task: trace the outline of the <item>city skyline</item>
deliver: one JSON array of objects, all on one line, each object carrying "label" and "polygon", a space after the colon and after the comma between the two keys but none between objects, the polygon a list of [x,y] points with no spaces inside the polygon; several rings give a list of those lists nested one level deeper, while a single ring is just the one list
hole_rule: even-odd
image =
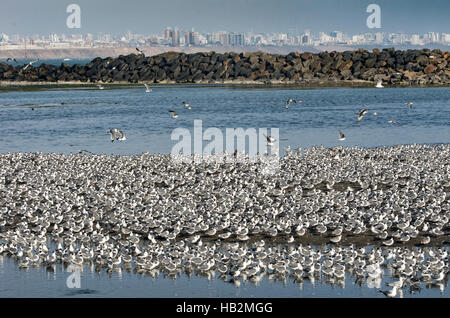
[{"label": "city skyline", "polygon": [[[229,0],[225,2],[217,0],[189,0],[145,1],[137,0],[125,2],[117,0],[99,0],[94,2],[86,0],[76,0],[69,2],[57,0],[32,1],[28,0],[4,0],[0,14],[0,33],[26,35],[56,33],[76,34],[81,33],[88,34],[107,33],[116,36],[128,29],[133,33],[154,34],[166,26],[170,25],[181,30],[194,29],[201,33],[225,30],[229,32],[252,32],[273,33],[296,29],[297,33],[309,28],[314,34],[325,30],[337,30],[353,34],[369,32],[405,33],[450,32],[450,21],[447,16],[450,11],[450,2],[446,0],[436,0],[432,2],[404,0],[393,1],[385,0],[345,0],[341,1],[329,0],[314,1],[310,0],[281,0],[276,2],[261,0]],[[70,3],[78,4],[81,8],[81,29],[69,29],[66,25],[66,20],[69,14],[65,10]],[[366,7],[373,2],[381,7],[381,29],[369,29],[366,24],[366,19],[371,14],[366,12]]]},{"label": "city skyline", "polygon": [[103,46],[137,45],[150,46],[196,46],[219,45],[227,46],[246,45],[272,45],[276,46],[295,45],[324,45],[331,44],[352,45],[359,44],[398,45],[408,44],[415,45],[425,45],[431,43],[437,43],[450,46],[450,33],[428,32],[423,34],[415,33],[411,34],[405,33],[370,32],[355,34],[350,34],[337,30],[326,32],[313,33],[309,29],[299,32],[291,29],[286,32],[268,33],[242,32],[232,32],[224,31],[203,33],[193,30],[181,30],[174,27],[168,27],[156,34],[138,34],[128,31],[116,36],[106,33],[90,34],[62,34],[52,33],[48,35],[42,35],[36,34],[30,37],[22,37],[16,34],[10,35],[0,32],[0,48],[25,45],[25,39],[28,46],[51,47],[69,45],[94,47]]}]

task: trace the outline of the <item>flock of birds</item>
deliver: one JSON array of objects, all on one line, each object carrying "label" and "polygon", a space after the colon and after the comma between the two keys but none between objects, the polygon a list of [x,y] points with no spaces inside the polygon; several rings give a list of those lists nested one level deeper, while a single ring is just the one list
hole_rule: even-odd
[{"label": "flock of birds", "polygon": [[[280,159],[280,171],[275,175],[263,175],[263,162],[205,160],[179,164],[169,155],[108,156],[104,155],[17,153],[0,155],[0,254],[14,258],[20,267],[43,265],[53,271],[58,264],[83,267],[84,265],[111,272],[124,269],[154,276],[161,272],[174,277],[187,271],[214,278],[216,273],[227,282],[259,281],[265,276],[283,281],[290,277],[300,282],[318,277],[341,285],[346,275],[352,275],[391,297],[398,296],[403,289],[408,288],[415,292],[422,288],[435,287],[443,290],[446,285],[449,268],[448,254],[450,206],[450,182],[449,178],[450,146],[428,146],[412,145],[372,149],[336,147],[331,149],[322,147],[292,151]],[[383,275],[387,269],[399,281],[389,288]],[[118,131],[114,131],[116,138],[126,138]]]},{"label": "flock of birds", "polygon": [[[346,275],[354,276],[358,284],[366,283],[388,297],[402,296],[405,289],[414,294],[424,288],[439,288],[442,293],[446,287],[449,269],[448,246],[450,239],[450,183],[449,176],[450,146],[429,146],[411,145],[372,149],[336,147],[332,148],[316,147],[291,151],[290,146],[279,162],[279,170],[276,175],[263,174],[264,160],[254,162],[244,153],[210,155],[212,160],[194,160],[181,164],[168,155],[109,156],[95,154],[86,150],[70,155],[20,153],[0,154],[0,254],[14,258],[21,268],[42,265],[52,272],[59,266],[91,266],[97,270],[117,271],[130,270],[155,277],[161,272],[174,278],[183,273],[189,275],[193,272],[211,279],[217,277],[238,286],[243,280],[258,284],[264,276],[286,283],[288,277],[302,285],[305,279],[313,283],[318,278],[331,284],[344,285]],[[122,129],[108,129],[112,142],[128,140]],[[356,113],[358,124],[369,112],[365,107]],[[386,270],[396,280],[382,284]],[[284,105],[302,104],[301,100],[289,98]],[[274,146],[275,137],[264,135],[268,146]],[[338,141],[346,140],[344,133],[338,130]],[[179,116],[175,110],[168,110],[174,120]],[[191,105],[183,100],[184,109],[191,110]],[[148,84],[144,84],[147,93],[153,91]],[[38,60],[24,66],[24,71]],[[406,106],[412,109],[413,102],[407,102]],[[383,88],[381,80],[375,87]]]}]

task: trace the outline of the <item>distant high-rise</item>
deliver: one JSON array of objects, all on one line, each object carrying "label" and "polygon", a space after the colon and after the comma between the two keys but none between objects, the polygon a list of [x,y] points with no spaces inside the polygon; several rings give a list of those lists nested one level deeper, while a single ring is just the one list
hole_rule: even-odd
[{"label": "distant high-rise", "polygon": [[178,29],[176,29],[171,32],[172,44],[172,46],[180,46],[180,33]]},{"label": "distant high-rise", "polygon": [[193,31],[189,31],[185,33],[185,44],[188,45],[194,45],[196,44],[195,37],[195,32],[192,30]]},{"label": "distant high-rise", "polygon": [[165,29],[164,32],[164,40],[168,41],[169,40],[171,39],[172,35],[172,29],[169,27]]},{"label": "distant high-rise", "polygon": [[244,35],[241,33],[229,33],[228,36],[228,45],[244,45]]}]

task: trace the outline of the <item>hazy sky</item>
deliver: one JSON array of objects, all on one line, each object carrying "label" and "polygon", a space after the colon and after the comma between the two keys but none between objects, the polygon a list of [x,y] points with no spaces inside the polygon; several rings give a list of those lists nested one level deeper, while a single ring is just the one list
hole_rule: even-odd
[{"label": "hazy sky", "polygon": [[[193,28],[197,31],[208,32],[223,30],[231,31],[286,32],[290,29],[296,29],[299,33],[308,28],[313,32],[340,30],[348,33],[371,32],[391,32],[422,33],[432,31],[450,33],[450,0],[160,0],[0,0],[0,33],[31,35],[36,33],[40,34],[57,33],[102,33],[122,34],[129,31],[146,34],[155,34],[161,32],[167,26],[177,27],[185,30]],[[81,29],[67,29],[66,22],[68,15],[66,9],[71,2],[81,6]],[[366,11],[367,6],[372,3],[378,4],[381,8],[381,29],[368,29],[365,21],[369,15]]]}]

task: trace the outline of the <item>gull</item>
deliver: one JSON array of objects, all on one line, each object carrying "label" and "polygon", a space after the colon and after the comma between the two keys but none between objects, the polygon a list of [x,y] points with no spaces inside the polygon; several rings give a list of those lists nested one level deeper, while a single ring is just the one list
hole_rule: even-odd
[{"label": "gull", "polygon": [[398,122],[397,120],[389,120],[388,123],[395,124],[399,123]]},{"label": "gull", "polygon": [[373,115],[376,116],[377,116],[377,112],[373,112]]},{"label": "gull", "polygon": [[339,136],[339,141],[344,141],[346,138],[344,134],[339,130],[338,132]]},{"label": "gull", "polygon": [[421,239],[420,243],[424,245],[430,243],[431,239],[430,236],[425,236]]},{"label": "gull", "polygon": [[33,65],[31,64],[33,64],[38,61],[40,60],[39,59],[31,61],[22,69],[25,70],[29,67]]},{"label": "gull", "polygon": [[377,290],[382,293],[386,296],[392,298],[396,296],[398,287],[394,286],[391,291],[387,291]]},{"label": "gull", "polygon": [[111,137],[111,142],[113,142],[115,140],[123,141],[126,140],[126,137],[122,130],[117,129],[113,128],[108,131],[110,133]]},{"label": "gull", "polygon": [[334,243],[337,243],[341,241],[341,237],[343,236],[340,235],[336,236],[330,237],[330,241]]},{"label": "gull", "polygon": [[10,58],[10,57],[6,59],[6,62],[11,61],[15,61],[13,62],[17,63],[17,60],[14,58]]},{"label": "gull", "polygon": [[185,107],[187,107],[190,111],[191,107],[190,104],[184,101],[182,102]]},{"label": "gull", "polygon": [[357,122],[360,122],[363,118],[367,112],[367,109],[361,109],[358,114]]},{"label": "gull", "polygon": [[267,141],[267,145],[270,146],[272,146],[276,140],[275,138],[271,136],[267,136],[264,134],[263,134]]},{"label": "gull", "polygon": [[391,246],[394,242],[394,239],[391,237],[390,239],[382,242],[383,244],[387,246]]},{"label": "gull", "polygon": [[378,88],[382,88],[385,86],[382,85],[382,81],[383,80],[379,79],[375,87]]},{"label": "gull", "polygon": [[397,288],[401,288],[403,285],[404,281],[404,277],[402,276],[400,276],[398,281],[393,282],[385,284],[388,286]]},{"label": "gull", "polygon": [[101,90],[105,89],[104,88],[101,84],[97,84],[98,88]]},{"label": "gull", "polygon": [[409,102],[404,104],[409,107],[411,109],[412,109],[412,105],[415,104],[413,102]]},{"label": "gull", "polygon": [[174,111],[173,110],[169,110],[169,111],[172,115],[173,118],[178,118],[178,114]]},{"label": "gull", "polygon": [[136,49],[138,52],[140,54],[144,56],[145,56],[144,52],[138,48],[136,46]]},{"label": "gull", "polygon": [[149,86],[148,84],[144,83],[144,85],[146,89],[145,93],[146,92],[151,92],[152,90]]},{"label": "gull", "polygon": [[298,101],[294,99],[291,98],[287,100],[286,103],[286,109],[288,109],[290,104],[293,103],[297,103],[299,104],[303,102],[300,100]]}]

